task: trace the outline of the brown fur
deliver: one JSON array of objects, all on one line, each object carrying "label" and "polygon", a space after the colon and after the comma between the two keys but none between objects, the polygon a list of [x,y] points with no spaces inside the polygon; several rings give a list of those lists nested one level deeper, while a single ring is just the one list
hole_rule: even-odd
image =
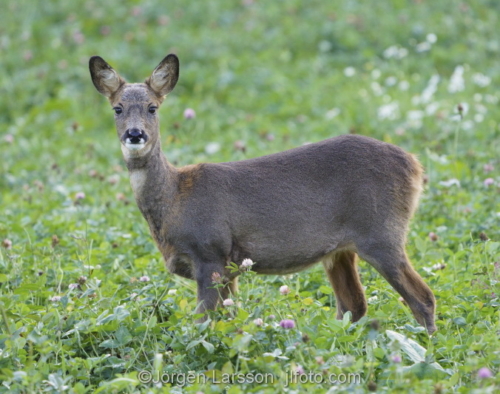
[{"label": "brown fur", "polygon": [[[176,84],[179,73],[179,63],[176,55],[168,55],[143,84],[127,84],[102,58],[94,57],[89,61],[92,80],[98,91],[106,96],[116,111],[115,122],[137,203],[165,260],[169,272],[197,281],[199,312],[214,309],[221,298],[227,298],[237,290],[237,277],[227,269],[229,262],[240,264],[246,258],[251,258],[255,263],[252,269],[261,274],[282,274],[300,271],[323,260],[326,272],[335,292],[340,319],[346,311],[351,311],[355,322],[366,313],[366,303],[356,264],[356,254],[375,267],[405,299],[418,322],[426,327],[429,333],[435,331],[434,316],[435,300],[431,291],[412,267],[405,253],[405,244],[409,221],[416,208],[422,187],[422,168],[417,159],[396,146],[358,135],[345,135],[275,154],[238,162],[192,165],[177,169],[168,162],[161,149],[157,108]],[[221,290],[214,288],[212,278],[214,273],[222,278],[225,285]],[[139,142],[131,142],[132,132],[141,136]]]},{"label": "brown fur", "polygon": [[331,258],[331,262],[324,262],[325,270],[335,292],[337,303],[337,318],[342,319],[345,312],[351,311],[353,322],[357,321],[366,314],[367,306],[363,288],[357,271],[356,254],[350,251],[342,251],[334,254]]},{"label": "brown fur", "polygon": [[179,169],[178,174],[178,190],[180,199],[184,198],[191,193],[194,186],[197,180],[200,176],[200,170],[201,164],[191,165],[185,166]]}]

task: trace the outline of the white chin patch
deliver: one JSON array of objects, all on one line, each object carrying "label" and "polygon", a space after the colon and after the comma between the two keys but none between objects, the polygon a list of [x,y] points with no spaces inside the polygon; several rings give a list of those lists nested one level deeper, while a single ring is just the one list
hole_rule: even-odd
[{"label": "white chin patch", "polygon": [[144,148],[145,144],[145,140],[142,138],[139,139],[139,143],[132,143],[130,139],[131,138],[126,138],[124,146],[130,151],[138,151]]},{"label": "white chin patch", "polygon": [[125,146],[126,148],[131,151],[137,151],[143,149],[145,145],[145,143],[134,144],[127,142],[126,141]]},{"label": "white chin patch", "polygon": [[123,144],[121,144],[121,149],[124,156],[125,160],[141,157],[147,154],[150,149],[150,147],[146,147],[146,143],[142,142],[138,144],[133,144],[127,141]]}]

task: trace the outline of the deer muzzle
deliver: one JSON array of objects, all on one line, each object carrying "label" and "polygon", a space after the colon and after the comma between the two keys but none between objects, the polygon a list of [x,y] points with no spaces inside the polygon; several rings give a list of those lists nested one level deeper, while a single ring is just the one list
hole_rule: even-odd
[{"label": "deer muzzle", "polygon": [[126,130],[126,131],[122,138],[125,146],[130,150],[138,150],[143,148],[148,139],[146,133],[142,130],[138,128],[131,128]]}]

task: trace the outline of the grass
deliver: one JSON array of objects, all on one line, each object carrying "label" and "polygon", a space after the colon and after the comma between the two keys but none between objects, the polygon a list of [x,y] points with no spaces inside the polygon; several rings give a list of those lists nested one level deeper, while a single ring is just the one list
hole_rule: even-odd
[{"label": "grass", "polygon": [[[0,392],[18,393],[159,392],[213,393],[338,392],[493,393],[500,389],[499,291],[500,269],[500,144],[498,4],[485,0],[466,3],[391,0],[367,4],[358,1],[330,2],[182,1],[35,2],[5,0],[0,17],[0,137],[2,141],[0,169],[0,315]],[[99,54],[131,81],[142,81],[168,52],[176,52],[181,60],[181,80],[161,109],[163,148],[169,160],[178,165],[243,159],[272,153],[349,132],[367,135],[396,144],[418,155],[425,167],[428,183],[409,235],[408,252],[415,266],[437,296],[437,333],[429,338],[387,283],[366,263],[359,265],[369,304],[368,315],[356,324],[335,320],[335,299],[320,266],[291,277],[259,276],[244,272],[234,318],[221,309],[213,313],[210,324],[194,325],[195,284],[167,273],[132,196],[115,133],[111,108],[93,88],[87,68],[88,57]],[[327,379],[334,374],[357,374],[361,379],[332,385]],[[285,329],[278,324],[284,319],[294,320],[295,328]],[[195,119],[183,119],[185,108],[195,109]],[[303,381],[286,378],[296,372],[309,377]],[[165,382],[146,383],[149,373]],[[285,284],[292,290],[285,296],[278,289]]]}]

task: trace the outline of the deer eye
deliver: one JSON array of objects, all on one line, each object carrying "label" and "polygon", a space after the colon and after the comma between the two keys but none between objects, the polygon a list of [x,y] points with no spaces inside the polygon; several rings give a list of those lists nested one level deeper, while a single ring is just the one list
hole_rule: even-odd
[{"label": "deer eye", "polygon": [[151,106],[148,110],[150,114],[155,114],[157,110],[157,107]]},{"label": "deer eye", "polygon": [[120,114],[124,111],[123,110],[121,107],[115,107],[112,109],[116,112],[114,113],[118,115]]}]

